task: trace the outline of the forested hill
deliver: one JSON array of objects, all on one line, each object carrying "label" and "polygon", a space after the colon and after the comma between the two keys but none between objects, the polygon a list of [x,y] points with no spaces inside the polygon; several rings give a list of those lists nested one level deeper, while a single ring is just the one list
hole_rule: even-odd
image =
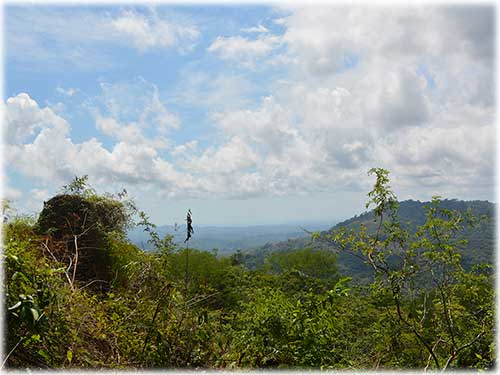
[{"label": "forested hill", "polygon": [[[479,263],[493,263],[494,250],[495,244],[494,240],[495,222],[495,204],[488,201],[465,201],[453,199],[441,200],[440,208],[455,210],[465,214],[469,209],[473,215],[481,219],[473,227],[465,228],[463,232],[463,237],[468,240],[468,244],[461,251],[463,264],[466,268]],[[336,251],[332,244],[319,240],[313,241],[310,236],[306,238],[299,238],[273,243],[269,243],[263,246],[249,250],[243,254],[243,262],[252,269],[260,266],[268,255],[275,252],[285,252],[304,248],[327,249]],[[412,200],[400,201],[398,213],[399,222],[405,224],[413,234],[416,227],[425,224],[425,212],[424,207],[429,206],[431,202],[424,202]],[[349,254],[339,253],[338,258],[338,269],[343,274],[363,278],[370,272],[369,268],[358,259]],[[322,236],[341,227],[346,227],[352,229],[357,229],[362,225],[366,226],[368,233],[374,233],[376,226],[374,211],[370,210],[339,223],[327,231],[321,232]]]}]

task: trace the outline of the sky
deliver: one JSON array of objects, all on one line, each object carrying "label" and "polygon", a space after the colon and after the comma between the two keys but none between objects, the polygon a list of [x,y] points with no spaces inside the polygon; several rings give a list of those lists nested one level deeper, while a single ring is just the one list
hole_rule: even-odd
[{"label": "sky", "polygon": [[139,4],[86,6],[10,4],[4,8],[4,89],[2,101],[3,127],[4,196],[12,200],[19,212],[36,214],[46,201],[76,176],[88,175],[90,184],[100,193],[126,191],[157,225],[182,222],[189,207],[197,225],[244,225],[338,221],[363,212],[374,179],[366,171],[377,166],[390,170],[391,185],[399,199],[429,200],[434,194],[446,198],[495,200],[495,8],[491,6],[388,6],[266,3],[258,5],[159,4],[153,7]]}]

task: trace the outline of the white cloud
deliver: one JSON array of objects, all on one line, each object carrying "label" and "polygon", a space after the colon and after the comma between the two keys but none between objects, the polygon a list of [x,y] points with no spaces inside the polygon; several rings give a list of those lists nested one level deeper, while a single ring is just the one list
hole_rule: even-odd
[{"label": "white cloud", "polygon": [[215,41],[209,46],[208,51],[215,54],[220,58],[224,60],[237,61],[248,66],[252,66],[255,64],[256,60],[270,54],[275,48],[279,46],[281,42],[281,37],[266,34],[255,39],[250,39],[239,36],[223,37],[217,37]]},{"label": "white cloud", "polygon": [[106,111],[113,117],[125,121],[136,120],[144,126],[152,126],[156,128],[164,134],[173,129],[177,129],[181,126],[179,117],[167,109],[165,105],[161,100],[159,91],[157,86],[145,80],[141,77],[132,80],[115,83],[111,83],[101,82],[100,86],[102,93],[100,100],[104,103]]},{"label": "white cloud", "polygon": [[9,59],[28,69],[33,69],[33,61],[45,63],[46,69],[50,68],[59,71],[67,68],[89,71],[107,71],[123,62],[113,58],[111,49],[116,48],[136,50],[143,53],[153,50],[175,49],[183,54],[193,50],[201,34],[196,25],[181,21],[174,12],[164,13],[153,7],[140,10],[125,10],[118,13],[102,12],[75,7],[70,8],[32,6],[34,7],[10,7],[6,9],[6,18],[5,33]]},{"label": "white cloud", "polygon": [[6,130],[6,139],[7,143],[20,143],[25,141],[32,136],[39,130],[44,128],[51,127],[56,128],[58,132],[65,133],[69,132],[69,126],[65,120],[58,116],[49,108],[40,109],[37,103],[25,93],[21,93],[16,96],[8,98],[5,104],[5,120],[7,125]]},{"label": "white cloud", "polygon": [[37,199],[47,199],[49,196],[49,191],[46,189],[35,189],[37,188],[30,190],[30,194],[31,194]]},{"label": "white cloud", "polygon": [[167,48],[178,45],[181,50],[188,50],[192,48],[192,43],[196,41],[201,33],[193,26],[186,26],[166,21],[160,18],[155,12],[148,16],[131,11],[124,11],[121,15],[111,20],[111,24],[114,29],[132,42],[134,47],[143,52],[152,48]]},{"label": "white cloud", "polygon": [[[8,137],[5,152],[7,163],[20,173],[48,184],[68,182],[75,175],[89,174],[98,179],[112,178],[112,176],[126,175],[130,178],[137,178],[139,171],[145,166],[151,163],[151,157],[157,156],[155,149],[149,145],[139,142],[135,137],[140,138],[140,134],[134,133],[134,129],[128,128],[123,129],[119,132],[117,128],[119,124],[108,119],[101,119],[99,125],[110,134],[115,135],[123,131],[124,138],[130,138],[128,143],[118,142],[109,153],[98,140],[92,139],[79,143],[73,143],[70,137],[70,129],[68,124],[64,119],[57,115],[48,107],[42,108],[26,93],[8,99],[6,104],[7,110],[7,132],[15,136]],[[34,138],[25,143],[28,134]],[[134,140],[137,144],[130,141]]]},{"label": "white cloud", "polygon": [[216,149],[210,148],[205,151],[201,156],[192,160],[187,164],[187,168],[192,171],[206,175],[228,175],[243,171],[256,165],[259,160],[259,156],[239,137],[232,137],[227,143]]},{"label": "white cloud", "polygon": [[149,102],[145,107],[140,116],[139,122],[144,123],[148,123],[156,127],[157,130],[162,134],[166,134],[170,130],[175,129],[179,129],[181,123],[179,117],[171,112],[167,110],[164,104],[160,100],[158,88],[153,84],[153,92]]},{"label": "white cloud", "polygon": [[217,124],[217,127],[223,131],[226,136],[230,137],[239,136],[244,139],[248,139],[258,144],[263,148],[272,148],[276,149],[284,147],[293,135],[294,130],[289,125],[287,109],[280,107],[273,97],[268,97],[263,99],[261,107],[256,110],[242,110],[219,112],[214,114],[213,117]]},{"label": "white cloud", "polygon": [[3,198],[4,198],[11,201],[16,201],[20,199],[23,195],[21,191],[12,187],[8,185],[4,184],[3,189]]},{"label": "white cloud", "polygon": [[140,126],[136,123],[122,124],[112,117],[103,117],[99,114],[97,114],[95,120],[97,129],[117,140],[129,144],[142,145],[146,145],[155,149],[164,149],[169,147],[170,143],[165,137],[159,136],[148,138],[144,136]]},{"label": "white cloud", "polygon": [[175,38],[168,24],[162,23],[152,24],[143,16],[130,11],[124,13],[110,22],[117,31],[129,37],[136,48],[143,51],[151,47],[169,47],[173,45],[175,41]]},{"label": "white cloud", "polygon": [[[22,125],[28,129],[32,129],[31,135],[33,139],[24,144],[21,138],[11,137],[5,148],[6,161],[9,167],[21,174],[37,181],[44,187],[53,187],[66,183],[75,176],[89,175],[90,181],[95,187],[109,190],[111,186],[126,187],[133,191],[142,191],[153,187],[158,191],[169,196],[184,195],[196,196],[205,192],[214,193],[218,188],[214,182],[205,183],[203,177],[193,178],[190,174],[175,167],[159,155],[158,150],[164,148],[160,137],[146,138],[141,132],[141,128],[135,123],[123,124],[112,117],[104,117],[98,114],[96,118],[96,125],[99,130],[115,139],[113,146],[108,150],[101,142],[94,138],[77,143],[72,140],[67,122],[47,107],[43,108],[25,93],[7,100],[8,108],[17,114],[7,118],[16,120],[6,122],[8,131],[15,125]],[[46,190],[40,189],[29,205],[30,210],[40,203],[40,193]],[[217,152],[222,164],[229,155],[222,152]],[[228,145],[228,152],[237,148],[238,143]],[[39,125],[35,126],[30,121],[41,118]],[[195,147],[195,143],[187,143],[186,148]],[[11,191],[13,196],[18,196],[15,191]],[[28,105],[20,106],[20,102]]]},{"label": "white cloud", "polygon": [[[271,56],[271,47],[261,45],[253,51],[246,38],[239,36],[220,38],[210,48],[222,58],[241,62],[249,59],[242,51],[252,51],[249,55],[260,56],[262,63],[286,64],[292,68],[287,84],[276,84],[271,106],[267,100],[258,107],[232,109],[216,113],[214,119],[226,137],[240,137],[263,158],[259,170],[265,181],[280,181],[279,185],[298,190],[313,187],[309,180],[320,186],[342,184],[341,179],[362,174],[372,166],[387,162],[387,167],[404,170],[404,158],[392,145],[402,144],[396,134],[413,134],[420,144],[425,144],[426,134],[432,134],[442,141],[449,134],[444,130],[440,133],[435,129],[460,128],[450,139],[456,139],[457,149],[440,152],[428,150],[432,159],[417,158],[420,168],[428,162],[443,177],[445,168],[438,167],[440,158],[457,159],[447,171],[449,181],[472,187],[474,178],[460,178],[462,168],[486,173],[485,178],[489,179],[486,167],[475,158],[465,158],[469,147],[458,139],[473,137],[475,123],[492,132],[494,121],[492,67],[493,12],[491,7],[476,8],[471,14],[461,8],[297,7],[278,22],[286,28],[279,45],[286,45],[286,51],[278,56]],[[490,139],[484,136],[476,146],[487,159],[492,159]],[[385,150],[399,156],[387,159],[381,158],[380,145],[385,145]],[[301,175],[302,182],[293,181],[293,173]],[[412,149],[407,142],[403,148],[407,151]],[[301,155],[294,160],[288,156]]]},{"label": "white cloud", "polygon": [[[451,194],[461,191],[480,191],[482,186],[493,186],[492,170],[494,141],[493,70],[492,52],[491,7],[476,14],[469,32],[461,28],[468,18],[462,11],[458,16],[447,8],[326,8],[308,7],[295,10],[280,22],[287,27],[283,38],[288,49],[281,61],[292,61],[294,68],[285,81],[275,83],[274,95],[262,101],[258,108],[220,111],[213,115],[218,127],[227,138],[239,137],[261,157],[258,170],[262,190],[269,192],[340,189],[344,186],[355,187],[357,178],[363,185],[367,178],[361,178],[370,167],[380,165],[392,169],[401,176],[400,186],[411,187],[413,196],[440,188]],[[414,176],[432,176],[421,184]]]},{"label": "white cloud", "polygon": [[186,69],[181,76],[180,83],[176,91],[179,92],[177,100],[183,103],[193,106],[202,106],[214,111],[236,108],[240,108],[251,104],[251,96],[259,87],[248,78],[240,74],[234,74],[227,72],[217,74],[214,72],[207,72],[198,70]]},{"label": "white cloud", "polygon": [[70,97],[74,96],[77,92],[79,90],[72,88],[65,89],[62,87],[58,86],[56,89],[58,93],[62,94],[62,95]]},{"label": "white cloud", "polygon": [[265,27],[262,25],[260,24],[257,26],[246,28],[241,29],[241,31],[248,33],[266,33],[270,31]]},{"label": "white cloud", "polygon": [[28,199],[24,203],[23,207],[23,211],[31,212],[36,213],[40,212],[43,208],[43,202],[49,198],[50,194],[48,189],[39,189],[35,188],[30,190]]},{"label": "white cloud", "polygon": [[171,152],[173,156],[184,157],[188,157],[191,153],[196,152],[198,146],[198,142],[197,140],[193,140],[184,144],[176,146]]},{"label": "white cloud", "polygon": [[[102,85],[105,107],[96,112],[96,127],[115,142],[107,149],[95,138],[77,144],[71,140],[69,124],[49,108],[42,108],[25,93],[8,99],[8,161],[19,172],[51,183],[87,173],[102,185],[120,182],[142,188],[152,187],[167,196],[199,197],[204,196],[241,197],[367,189],[372,181],[365,174],[370,167],[381,166],[392,171],[395,186],[409,196],[443,195],[449,197],[467,193],[469,197],[493,190],[494,138],[495,122],[491,11],[467,14],[444,8],[314,8],[295,8],[280,21],[285,29],[283,37],[265,34],[253,39],[234,36],[217,38],[207,50],[232,64],[236,61],[252,67],[257,63],[293,61],[286,79],[273,83],[271,94],[258,100],[249,97],[254,89],[247,76],[197,74],[189,75],[183,100],[208,107],[217,133],[214,142],[206,147],[195,138],[177,145],[166,136],[180,127],[180,119],[161,101],[157,87],[147,83]],[[157,30],[154,20],[130,28],[145,47],[168,42],[143,37],[143,33]],[[277,47],[286,49],[278,59],[275,53]]]},{"label": "white cloud", "polygon": [[430,115],[430,108],[429,101],[427,97],[425,79],[417,75],[416,72],[409,69],[397,69],[380,75],[382,79],[374,85],[374,89],[371,95],[367,99],[367,119],[369,122],[369,117],[378,122],[386,130],[408,126],[417,125],[421,125],[429,119]]},{"label": "white cloud", "polygon": [[403,64],[420,59],[449,59],[464,58],[472,60],[491,60],[493,55],[494,23],[494,11],[492,7],[418,7],[414,6],[402,7],[374,7],[338,6],[336,7],[296,7],[283,21],[287,28],[283,38],[288,45],[290,53],[297,55],[303,67],[313,74],[328,74],[341,71],[346,64],[346,59],[355,56],[364,61],[382,57],[390,61],[399,61]]},{"label": "white cloud", "polygon": [[446,127],[432,126],[424,128],[413,128],[398,132],[382,139],[376,144],[375,156],[382,162],[389,166],[395,176],[399,176],[394,185],[404,190],[408,194],[415,194],[429,198],[434,194],[439,194],[449,197],[460,195],[470,199],[477,199],[477,194],[483,194],[494,187],[494,149],[495,129],[493,125],[473,126],[468,124],[457,127]]},{"label": "white cloud", "polygon": [[[92,107],[97,129],[117,140],[138,144],[146,144],[155,148],[166,148],[171,144],[166,137],[169,132],[180,128],[181,124],[179,116],[169,111],[161,100],[158,88],[154,85],[140,78],[128,82],[114,83],[101,83],[102,93],[98,100],[104,103],[104,108]],[[145,135],[146,131],[154,135],[150,136]]]},{"label": "white cloud", "polygon": [[[258,154],[261,159],[257,169],[265,191],[272,194],[284,194],[288,192],[315,191],[323,191],[341,176],[328,174],[340,168],[352,168],[361,159],[365,159],[366,151],[362,142],[353,137],[346,124],[332,116],[332,112],[341,111],[342,97],[348,95],[346,91],[339,88],[333,90],[321,89],[307,96],[301,88],[292,88],[287,101],[290,105],[285,107],[273,97],[266,97],[257,110],[226,111],[213,115],[218,127],[228,138],[237,137]],[[301,104],[296,111],[293,105],[296,102]],[[365,135],[361,134],[359,139],[364,139]],[[341,126],[347,127],[342,131]]]}]

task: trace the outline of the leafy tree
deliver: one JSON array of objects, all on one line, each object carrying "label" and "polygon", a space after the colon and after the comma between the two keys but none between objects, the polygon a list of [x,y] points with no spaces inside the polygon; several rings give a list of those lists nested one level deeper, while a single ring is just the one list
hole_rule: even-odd
[{"label": "leafy tree", "polygon": [[46,201],[37,221],[38,232],[48,236],[44,248],[53,258],[68,264],[68,277],[73,287],[76,280],[91,283],[104,287],[111,279],[111,261],[109,249],[109,238],[111,234],[124,238],[128,227],[132,224],[134,209],[133,203],[115,197],[111,195],[97,195],[93,189],[87,186],[87,176],[80,178],[76,177],[73,182],[63,188],[65,192]]},{"label": "leafy tree", "polygon": [[[268,287],[260,288],[252,291],[247,301],[243,303],[243,308],[233,327],[232,349],[226,359],[230,362],[230,366],[241,367],[301,367],[334,368],[344,362],[347,352],[342,349],[339,338],[346,330],[351,329],[359,323],[352,321],[347,321],[343,314],[345,307],[351,305],[348,310],[352,311],[352,305],[349,299],[349,289],[345,285],[348,279],[340,279],[333,288],[321,294],[316,294],[309,292],[301,294],[299,298],[287,295],[284,291]],[[342,322],[348,322],[351,327],[347,327]],[[349,345],[348,341],[342,344]]]},{"label": "leafy tree", "polygon": [[281,273],[287,271],[297,271],[307,276],[322,279],[334,279],[337,277],[336,256],[332,251],[307,248],[305,249],[293,250],[285,253],[283,252],[276,252],[272,253],[265,259],[264,268],[275,273]]},{"label": "leafy tree", "polygon": [[169,255],[165,262],[166,266],[164,270],[165,275],[170,279],[178,283],[184,283],[185,279],[185,266],[186,252],[189,251],[189,284],[188,295],[192,298],[206,298],[206,302],[213,307],[234,307],[239,299],[238,294],[240,293],[239,286],[242,271],[239,267],[232,265],[230,259],[226,258],[218,259],[214,253],[192,249],[183,249],[173,254]]},{"label": "leafy tree", "polygon": [[[458,249],[466,243],[459,235],[465,225],[473,225],[473,219],[458,212],[439,208],[440,201],[438,197],[433,198],[432,205],[426,209],[426,221],[412,237],[397,219],[398,202],[389,185],[388,171],[376,167],[368,173],[376,175],[376,181],[373,189],[368,195],[370,199],[366,207],[373,204],[377,227],[375,234],[369,234],[363,225],[358,231],[342,228],[326,237],[345,251],[362,258],[374,269],[375,279],[371,286],[378,301],[385,301],[385,305],[392,313],[394,317],[392,324],[397,323],[401,338],[408,331],[428,352],[427,365],[438,369],[453,367],[464,351],[474,348],[478,358],[492,358],[484,352],[483,339],[491,335],[492,325],[492,301],[491,289],[485,288],[485,274],[475,275],[464,270],[460,263],[461,256]],[[481,313],[475,313],[463,305],[464,280],[468,280],[469,288],[480,288],[474,282],[482,283]],[[479,361],[473,361],[473,365],[479,365]]]}]

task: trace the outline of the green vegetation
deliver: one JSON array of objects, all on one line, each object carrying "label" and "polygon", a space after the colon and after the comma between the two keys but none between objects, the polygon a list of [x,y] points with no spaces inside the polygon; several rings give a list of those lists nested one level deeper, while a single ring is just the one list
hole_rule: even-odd
[{"label": "green vegetation", "polygon": [[[272,254],[281,252],[286,253],[295,250],[306,248],[334,252],[337,256],[337,266],[340,273],[351,276],[357,282],[370,282],[374,275],[373,268],[361,259],[347,252],[339,251],[339,247],[330,238],[332,233],[342,228],[357,230],[363,226],[372,236],[376,233],[378,221],[375,212],[371,210],[339,223],[329,230],[325,231],[314,237],[291,239],[286,241],[271,243],[242,253],[242,262],[250,269],[257,269],[263,266],[265,260]],[[478,219],[474,225],[462,227],[457,235],[468,241],[457,248],[462,257],[461,262],[465,269],[471,270],[474,265],[487,263],[492,264],[494,259],[495,237],[495,205],[487,201],[463,201],[446,199],[438,201],[440,208],[459,212],[464,215],[469,211]],[[426,221],[426,208],[433,203],[408,200],[400,202],[396,216],[402,227],[412,235],[416,233],[418,227],[424,225]]]},{"label": "green vegetation", "polygon": [[[4,279],[6,326],[5,367],[14,368],[301,368],[336,369],[463,368],[488,369],[493,367],[495,359],[493,331],[494,311],[493,273],[488,262],[492,249],[481,236],[488,236],[491,223],[477,217],[484,212],[451,209],[446,206],[460,202],[433,200],[412,224],[401,220],[401,206],[389,186],[388,171],[373,168],[376,181],[368,199],[373,210],[326,232],[313,234],[312,238],[326,247],[305,246],[287,251],[269,251],[249,268],[249,255],[238,252],[229,257],[218,257],[216,252],[207,252],[175,244],[171,236],[160,237],[144,212],[139,211],[124,193],[101,196],[87,186],[86,178],[77,178],[58,195],[48,201],[37,219],[16,216],[4,205]],[[148,252],[141,250],[126,239],[126,229],[139,223],[150,236]],[[356,282],[355,275],[342,259],[355,259],[364,271],[363,282]],[[481,265],[464,262],[464,248],[477,259],[487,260]]]}]

